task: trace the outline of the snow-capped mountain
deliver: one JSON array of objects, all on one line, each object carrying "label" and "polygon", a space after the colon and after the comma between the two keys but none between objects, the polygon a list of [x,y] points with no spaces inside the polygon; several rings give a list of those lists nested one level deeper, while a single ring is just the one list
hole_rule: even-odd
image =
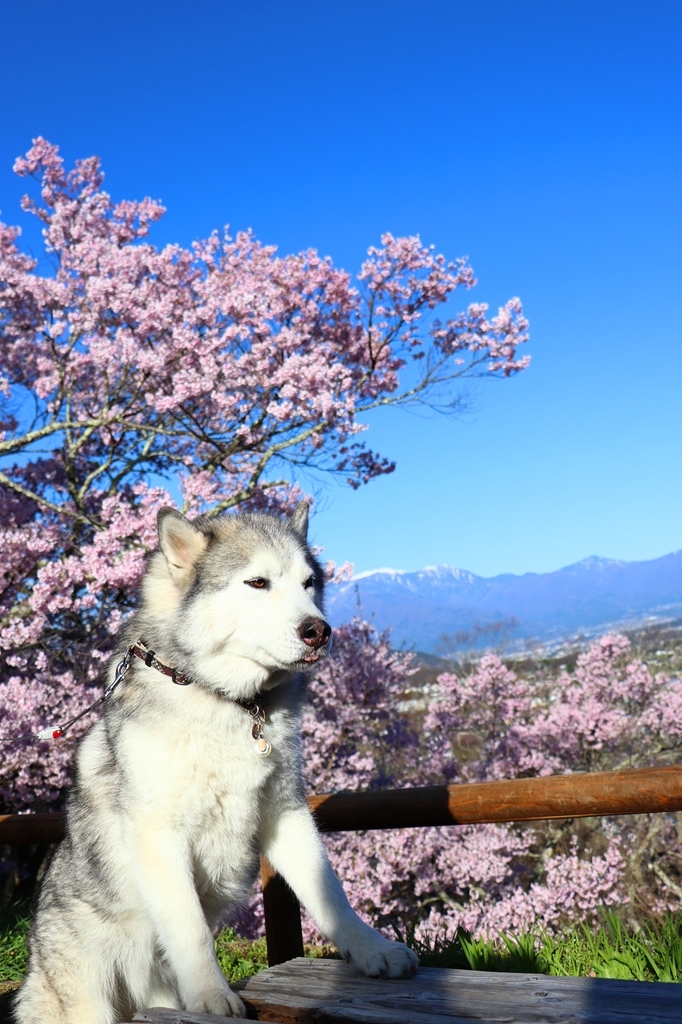
[{"label": "snow-capped mountain", "polygon": [[332,625],[339,625],[360,611],[381,629],[390,628],[395,646],[405,644],[423,652],[436,652],[440,636],[470,631],[515,619],[514,628],[505,627],[510,643],[516,646],[526,641],[548,642],[581,633],[592,635],[602,629],[635,625],[654,620],[669,620],[682,615],[682,551],[649,561],[632,563],[592,557],[552,573],[516,575],[507,574],[487,579],[449,566],[428,567],[418,572],[384,569],[360,574],[350,582],[328,588],[327,613]]}]

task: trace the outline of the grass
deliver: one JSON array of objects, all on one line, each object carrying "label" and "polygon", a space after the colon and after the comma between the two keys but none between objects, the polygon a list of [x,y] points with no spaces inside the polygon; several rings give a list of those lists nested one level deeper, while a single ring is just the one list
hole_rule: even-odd
[{"label": "grass", "polygon": [[588,976],[627,980],[638,980],[682,983],[682,913],[668,915],[660,920],[651,920],[638,929],[627,928],[620,916],[612,911],[604,912],[601,926],[594,928],[577,924],[556,937],[540,931],[524,933],[518,936],[503,935],[493,940],[475,939],[461,929],[453,938],[437,937],[425,942],[416,940],[413,932],[401,937],[416,951],[423,966],[468,968],[475,970],[546,974],[558,976]]},{"label": "grass", "polygon": [[221,969],[229,981],[233,983],[253,975],[268,967],[266,942],[264,937],[253,941],[240,937],[231,928],[225,928],[220,933],[215,942],[216,953]]},{"label": "grass", "polygon": [[[570,975],[682,983],[682,913],[671,914],[660,920],[652,920],[638,929],[628,928],[618,913],[604,912],[601,926],[596,928],[578,925],[556,937],[540,932],[528,932],[516,936],[504,935],[495,940],[476,939],[461,930],[452,938],[436,937],[427,942],[415,939],[414,928],[397,937],[409,944],[417,953],[423,966],[505,972],[538,973],[563,976]],[[0,932],[0,995],[15,988],[23,976],[27,959],[28,917],[20,908],[4,916]],[[216,952],[221,968],[231,983],[250,976],[268,967],[265,939],[251,941],[240,937],[230,929],[224,929],[216,939]],[[331,948],[306,946],[306,956],[333,956]]]},{"label": "grass", "polygon": [[600,977],[682,983],[682,914],[668,915],[661,920],[645,923],[639,931],[627,930],[618,914],[609,911],[601,928],[596,931],[580,926],[564,936],[559,943],[543,941],[540,953],[547,968],[546,973],[561,975],[587,974]]},{"label": "grass", "polygon": [[28,955],[26,941],[30,923],[28,915],[21,908],[11,908],[8,912],[3,914],[2,926],[0,928],[0,994],[12,989],[22,980],[26,967]]},{"label": "grass", "polygon": [[[239,936],[231,928],[224,928],[217,938],[215,944],[217,958],[223,972],[231,983],[256,974],[268,966],[266,941],[264,937],[253,941]],[[321,946],[305,944],[304,953],[306,957],[318,958],[322,957],[329,958],[338,956],[333,947],[328,945]]]}]

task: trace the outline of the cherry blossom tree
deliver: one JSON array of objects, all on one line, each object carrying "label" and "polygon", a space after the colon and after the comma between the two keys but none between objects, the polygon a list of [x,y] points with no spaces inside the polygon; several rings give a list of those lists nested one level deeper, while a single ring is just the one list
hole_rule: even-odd
[{"label": "cherry blossom tree", "polygon": [[[310,710],[305,719],[304,754],[310,788],[317,792],[506,778],[581,770],[602,769],[678,761],[682,750],[682,679],[652,674],[623,636],[607,635],[579,655],[575,669],[554,674],[541,665],[520,675],[493,654],[486,654],[465,673],[443,673],[425,711],[406,702],[415,665],[409,655],[393,652],[388,638],[357,619],[339,632],[337,657],[311,683]],[[535,927],[555,931],[572,922],[595,922],[604,907],[623,907],[635,921],[678,906],[682,880],[682,831],[680,816],[659,814],[502,825],[497,824],[375,831],[324,836],[330,855],[354,905],[367,921],[387,931],[414,929],[417,938],[452,937],[458,927],[483,937]],[[246,933],[257,934],[262,928],[261,898],[257,892],[237,923]],[[309,941],[319,938],[311,921],[304,915],[304,935]]]},{"label": "cherry blossom tree", "polygon": [[[393,469],[392,461],[363,444],[363,414],[382,406],[418,403],[456,411],[462,382],[477,376],[510,377],[528,363],[517,351],[528,329],[519,301],[513,298],[492,317],[480,302],[442,322],[435,315],[457,289],[475,284],[466,259],[449,263],[415,238],[382,237],[354,279],[312,250],[285,258],[247,233],[214,235],[189,247],[153,245],[148,236],[164,210],[157,201],[114,202],[105,191],[97,159],[83,160],[67,172],[56,148],[39,138],[14,169],[36,185],[22,207],[42,222],[46,259],[39,261],[20,251],[18,229],[0,225],[0,515],[3,556],[0,610],[0,811],[54,808],[62,798],[73,740],[48,748],[32,739],[38,726],[76,714],[94,700],[113,636],[129,610],[147,552],[155,545],[155,516],[158,505],[177,502],[187,514],[247,507],[286,512],[299,497],[301,472],[334,474],[355,488]],[[493,654],[484,655],[467,672],[442,674],[431,706],[415,714],[404,701],[414,664],[367,624],[357,620],[338,630],[336,652],[313,681],[303,730],[310,787],[320,790],[486,779],[627,766],[647,760],[678,760],[682,743],[682,683],[654,674],[631,654],[626,638],[608,636],[579,656],[574,672],[520,674]],[[642,903],[662,910],[682,895],[682,846],[678,820],[671,816],[639,816],[605,824],[564,822],[524,827],[495,825],[328,836],[329,852],[362,914],[383,926],[415,924],[419,933],[462,926],[479,934],[541,922],[549,928],[594,914],[599,904]]]},{"label": "cherry blossom tree", "polygon": [[90,703],[114,634],[127,613],[148,552],[155,544],[154,519],[158,505],[178,503],[186,514],[246,507],[287,511],[298,497],[300,472],[333,474],[355,488],[394,468],[393,461],[365,446],[363,415],[380,406],[422,403],[456,410],[463,379],[512,376],[528,364],[516,349],[528,337],[520,301],[512,299],[491,318],[480,302],[444,322],[434,316],[456,289],[474,286],[474,274],[465,258],[450,263],[415,238],[383,237],[379,247],[371,248],[356,280],[312,250],[283,257],[248,233],[217,233],[188,247],[152,245],[148,235],[165,210],[153,200],[114,202],[105,190],[98,159],[81,160],[67,172],[57,148],[40,137],[15,165],[16,173],[34,184],[22,207],[41,222],[46,256],[40,261],[20,251],[18,229],[0,224],[0,502],[3,557],[0,608],[0,738],[11,751],[0,767],[0,810],[50,807],[63,789],[70,740],[44,769],[31,736],[51,711],[71,715]]},{"label": "cherry blossom tree", "polygon": [[[481,936],[539,926],[553,931],[572,921],[595,921],[602,906],[625,906],[634,919],[677,907],[682,889],[682,827],[679,816],[657,814],[521,825],[482,825],[376,832],[327,837],[330,855],[368,921],[385,926],[415,927],[417,936],[452,935],[459,926]],[[404,745],[397,765],[410,764],[409,775],[390,776],[390,761],[374,761],[393,785],[462,782],[590,770],[605,770],[678,761],[682,750],[682,679],[654,674],[632,653],[627,637],[609,634],[580,654],[573,672],[563,669],[554,675],[541,667],[520,676],[494,654],[484,654],[468,673],[443,673],[418,729],[403,724]],[[375,724],[380,723],[390,701],[392,718],[400,719],[400,699],[410,678],[394,681],[385,638],[371,639],[356,628],[344,638],[356,663],[365,663],[369,648],[378,653],[371,665],[388,682],[379,700]],[[345,673],[313,685],[313,701],[334,707],[347,701]],[[345,760],[338,780],[346,789],[372,786],[372,772],[364,762],[353,787],[348,777],[352,762]],[[315,757],[316,736],[307,736],[306,756]],[[318,788],[339,789],[327,776]],[[366,738],[373,734],[368,722],[359,726]]]}]

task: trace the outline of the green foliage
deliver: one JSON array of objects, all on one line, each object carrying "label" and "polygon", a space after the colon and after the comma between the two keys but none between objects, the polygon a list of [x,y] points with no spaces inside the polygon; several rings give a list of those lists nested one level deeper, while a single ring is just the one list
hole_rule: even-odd
[{"label": "green foliage", "polygon": [[28,957],[27,939],[30,923],[30,919],[23,911],[13,907],[9,912],[3,913],[3,919],[0,928],[0,991],[21,980],[24,974]]},{"label": "green foliage", "polygon": [[646,922],[640,927],[628,929],[619,915],[611,911],[604,914],[604,924],[596,931],[583,925],[555,939],[543,935],[541,942],[540,958],[544,965],[544,973],[559,975],[587,975],[625,980],[644,980],[682,983],[682,914],[668,914],[663,919]]},{"label": "green foliage", "polygon": [[470,968],[474,970],[521,973],[543,973],[536,948],[536,940],[531,933],[523,933],[519,937],[501,935],[501,945],[482,939],[473,939],[465,935],[460,935],[460,942]]},{"label": "green foliage", "polygon": [[659,981],[682,982],[682,914],[668,915],[661,922],[646,926],[643,930],[644,936],[643,951],[647,960],[648,968],[654,978]]},{"label": "green foliage", "polygon": [[407,926],[405,933],[401,932],[395,924],[392,925],[397,940],[406,944],[417,954],[421,966],[428,967],[465,969],[471,966],[468,962],[460,941],[463,931],[459,928],[454,938],[449,939],[445,936],[436,935],[427,939],[418,939],[415,934],[415,922]]},{"label": "green foliage", "polygon": [[[230,928],[224,928],[215,940],[216,955],[222,971],[231,983],[251,976],[266,968],[268,964],[266,939],[262,937],[254,941],[239,936]],[[306,944],[304,948],[305,956],[313,958],[324,957],[339,957],[330,946],[313,946]]]},{"label": "green foliage", "polygon": [[539,973],[560,976],[588,976],[627,980],[640,980],[682,983],[682,913],[668,915],[628,928],[619,914],[611,910],[603,912],[603,924],[597,930],[582,923],[557,936],[534,932],[523,933],[518,936],[501,935],[494,939],[474,938],[460,928],[453,937],[437,936],[426,940],[415,938],[414,926],[398,937],[416,951],[422,966],[460,968],[496,972]]},{"label": "green foliage", "polygon": [[411,947],[418,955],[421,966],[430,967],[467,969],[486,971],[520,973],[545,973],[538,951],[536,937],[530,933],[524,933],[517,937],[502,934],[497,941],[472,937],[466,930],[459,928],[452,939],[440,935],[428,940],[416,939],[412,925],[403,936],[396,930],[397,938]]},{"label": "green foliage", "polygon": [[239,937],[231,928],[224,928],[215,940],[215,948],[218,961],[222,971],[230,982],[235,982],[253,975],[264,969],[268,966],[266,941],[264,937],[253,941]]}]

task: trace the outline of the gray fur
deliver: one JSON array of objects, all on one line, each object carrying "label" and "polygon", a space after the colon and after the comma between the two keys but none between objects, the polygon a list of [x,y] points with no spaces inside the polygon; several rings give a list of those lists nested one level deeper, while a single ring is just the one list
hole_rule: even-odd
[{"label": "gray fur", "polygon": [[[219,970],[213,950],[212,927],[223,914],[247,900],[262,849],[309,910],[323,932],[364,973],[400,976],[413,972],[416,958],[404,947],[383,938],[355,917],[330,867],[306,804],[301,779],[299,723],[306,673],[328,648],[302,639],[301,623],[322,618],[323,575],[307,544],[307,506],[298,508],[289,522],[265,515],[228,515],[190,522],[172,509],[159,513],[159,543],[142,582],[140,608],[122,633],[108,676],[130,644],[141,638],[160,660],[191,677],[184,687],[134,657],[126,676],[107,701],[101,718],[80,744],[67,811],[67,832],[43,883],[31,936],[29,968],[15,1007],[16,1024],[114,1024],[151,1005],[238,1016],[245,1010]],[[267,690],[270,701],[263,731],[273,750],[267,758],[257,752],[248,712],[234,700],[247,700]]]}]

